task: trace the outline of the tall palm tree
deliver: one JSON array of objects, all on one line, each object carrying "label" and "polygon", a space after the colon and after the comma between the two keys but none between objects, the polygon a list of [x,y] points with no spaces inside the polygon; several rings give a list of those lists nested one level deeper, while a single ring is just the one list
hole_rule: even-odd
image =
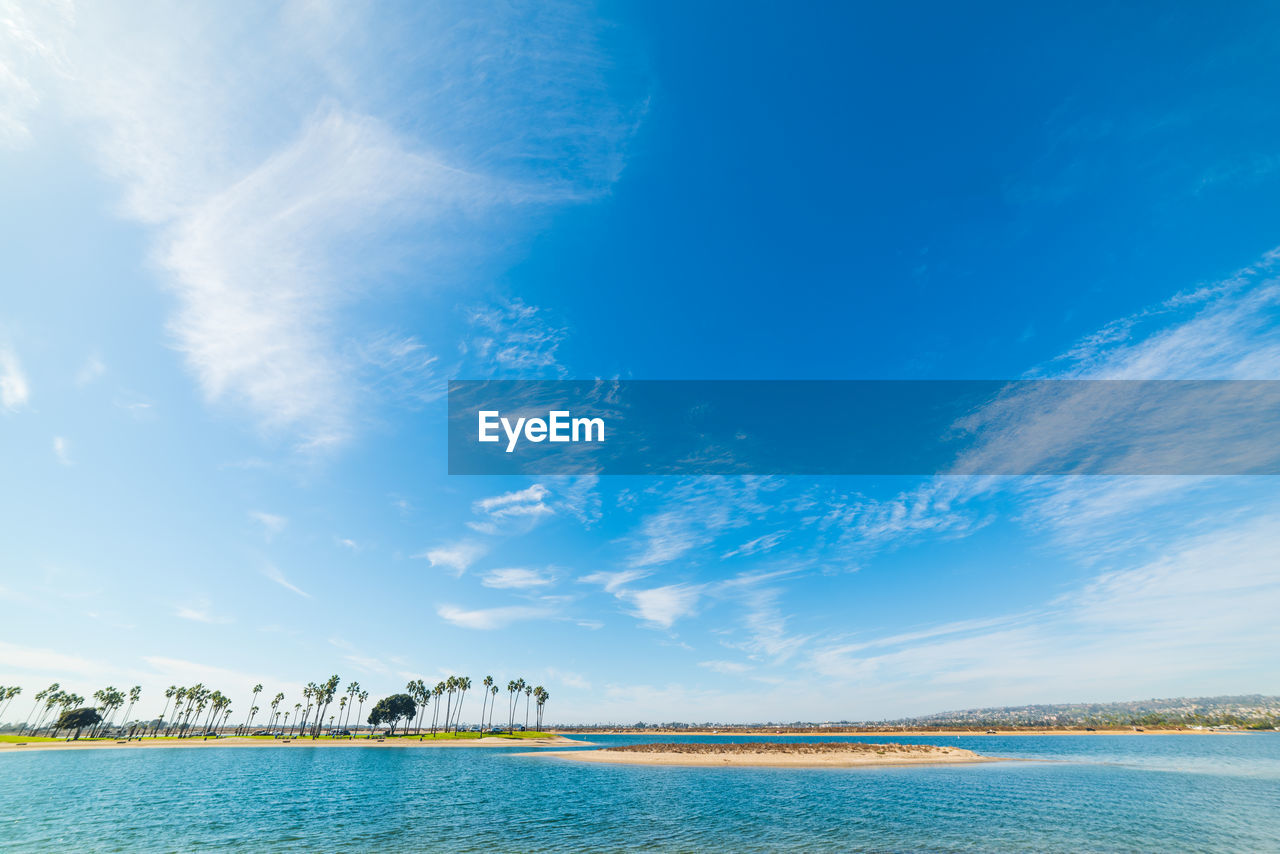
[{"label": "tall palm tree", "polygon": [[[287,728],[289,727],[288,722],[289,716],[289,712],[285,711],[283,714],[284,720],[284,727]],[[292,730],[293,729],[289,728],[289,736],[292,737]]]},{"label": "tall palm tree", "polygon": [[242,730],[248,730],[250,723],[250,718],[252,715],[254,709],[256,709],[256,697],[263,689],[263,685],[259,683],[252,688],[252,696],[250,705],[251,709]]},{"label": "tall palm tree", "polygon": [[129,690],[128,697],[129,704],[124,716],[124,720],[122,726],[128,723],[132,708],[137,703],[140,698],[141,690],[141,686],[134,686]]},{"label": "tall palm tree", "polygon": [[509,680],[507,687],[509,695],[509,706],[508,725],[509,733],[513,735],[514,729],[514,698],[521,687],[523,680],[519,682],[513,680]]},{"label": "tall palm tree", "polygon": [[433,690],[435,702],[433,708],[433,718],[432,733],[434,738],[436,732],[436,727],[438,719],[438,715],[440,708],[440,699],[444,694],[446,687],[446,683],[442,681],[437,683]]},{"label": "tall palm tree", "polygon": [[[295,714],[294,715],[295,725],[301,720],[300,715],[302,708],[303,708],[301,703],[296,703],[294,707]],[[291,727],[289,731],[289,737],[293,737],[293,728]]]},{"label": "tall palm tree", "polygon": [[360,689],[359,682],[353,681],[347,685],[346,690],[348,701],[347,707],[348,711],[348,718],[343,728],[350,729],[350,709],[355,703],[355,697]]},{"label": "tall palm tree", "polygon": [[496,708],[496,699],[499,692],[499,687],[495,684],[489,689],[492,696],[492,700],[490,704],[489,719],[489,728],[492,729],[492,720],[494,712]]},{"label": "tall palm tree", "polygon": [[[348,699],[346,695],[341,695],[339,702],[338,719],[341,721],[345,719],[345,712]],[[341,728],[340,724],[339,728]]]},{"label": "tall palm tree", "polygon": [[[414,699],[415,703],[421,712],[419,688],[419,680],[410,679],[406,685],[405,690],[408,695]],[[407,736],[409,724],[407,722],[404,734]]]},{"label": "tall palm tree", "polygon": [[283,692],[279,692],[273,699],[271,703],[272,713],[272,720],[270,728],[275,731],[279,714],[278,708],[280,703],[284,700],[285,696]]},{"label": "tall palm tree", "polygon": [[25,731],[32,718],[42,701],[46,700],[50,695],[57,692],[60,688],[60,684],[55,682],[45,689],[36,693],[34,697],[35,702],[32,709],[19,732],[19,736]]},{"label": "tall palm tree", "polygon": [[549,692],[544,688],[540,687],[536,690],[539,692],[538,703],[538,716],[537,729],[543,732],[544,722],[544,713],[546,704],[549,699]]},{"label": "tall palm tree", "polygon": [[494,680],[492,676],[486,676],[482,681],[483,688],[482,695],[482,712],[480,718],[480,725],[482,732],[485,728],[485,711],[489,697],[490,688],[493,686]]},{"label": "tall palm tree", "polygon": [[528,729],[529,705],[529,700],[533,692],[532,686],[525,685],[524,690],[526,701],[525,730]]},{"label": "tall palm tree", "polygon": [[313,735],[313,739],[319,738],[324,718],[329,706],[335,695],[340,684],[340,677],[335,673],[323,685],[319,686],[319,694],[316,699],[317,715]]},{"label": "tall palm tree", "polygon": [[472,684],[470,677],[458,677],[457,684],[460,694],[456,714],[454,728],[454,733],[457,734],[460,726],[461,713],[462,707],[466,692],[470,689]]},{"label": "tall palm tree", "polygon": [[368,699],[368,691],[361,691],[357,696],[359,707],[357,714],[357,721],[356,725],[358,730],[361,720],[360,715],[362,712],[363,703]]},{"label": "tall palm tree", "polygon": [[4,705],[0,710],[0,721],[2,721],[4,714],[6,714],[9,706],[14,698],[21,694],[22,688],[17,686],[10,686],[5,689],[3,697]]},{"label": "tall palm tree", "polygon": [[157,720],[156,726],[153,730],[153,738],[157,736],[159,731],[160,726],[164,723],[170,703],[178,690],[177,686],[171,685],[165,690],[164,695],[167,700],[161,715]]}]

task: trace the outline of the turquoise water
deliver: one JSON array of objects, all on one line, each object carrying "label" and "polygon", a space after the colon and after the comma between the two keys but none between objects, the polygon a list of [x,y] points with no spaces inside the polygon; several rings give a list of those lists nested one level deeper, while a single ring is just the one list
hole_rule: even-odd
[{"label": "turquoise water", "polygon": [[[348,750],[327,748],[130,750],[0,755],[0,849],[23,851],[353,850],[358,851],[807,851],[1280,852],[1280,733],[1235,736],[1082,736],[877,739],[961,745],[989,754],[1035,760],[974,766],[849,769],[695,769],[590,765],[512,755],[520,749],[472,748]],[[614,744],[656,740],[629,736],[597,736],[595,742]]]}]

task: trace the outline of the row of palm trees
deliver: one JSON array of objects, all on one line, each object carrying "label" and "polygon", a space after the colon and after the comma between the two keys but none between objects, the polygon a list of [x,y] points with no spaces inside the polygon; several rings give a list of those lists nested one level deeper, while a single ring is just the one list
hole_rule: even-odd
[{"label": "row of palm trees", "polygon": [[[142,688],[136,685],[125,692],[110,686],[94,692],[92,709],[100,712],[100,719],[90,732],[91,737],[114,731],[118,735],[133,737],[185,737],[194,733],[206,735],[227,727],[231,716],[231,698],[198,682],[190,687],[171,685],[164,691],[165,705],[161,715],[150,721],[130,721],[131,711],[141,698]],[[284,692],[274,695],[264,729],[276,733],[319,738],[327,720],[329,730],[350,733],[353,711],[357,729],[369,694],[354,680],[339,694],[340,678],[336,673],[323,682],[310,682],[302,691],[302,701],[293,705],[292,724]],[[421,679],[409,681],[405,689],[415,705],[417,734],[422,734],[428,705],[432,707],[431,733],[459,733],[463,703],[473,684],[469,676],[451,676],[430,688]],[[34,694],[35,703],[17,734],[33,734],[45,729],[57,734],[59,721],[70,712],[85,707],[85,698],[63,690],[58,682]],[[531,699],[536,705],[535,725],[540,729],[549,693],[541,686],[531,686],[523,679],[508,681],[507,731],[514,732],[521,696],[525,699],[524,728],[528,728]],[[483,678],[481,727],[492,730],[499,689],[492,675]],[[236,726],[235,734],[250,733],[261,708],[256,703],[265,686],[256,683],[243,723]],[[0,686],[0,721],[22,689],[16,686]],[[115,714],[128,701],[120,724],[115,724]]]}]

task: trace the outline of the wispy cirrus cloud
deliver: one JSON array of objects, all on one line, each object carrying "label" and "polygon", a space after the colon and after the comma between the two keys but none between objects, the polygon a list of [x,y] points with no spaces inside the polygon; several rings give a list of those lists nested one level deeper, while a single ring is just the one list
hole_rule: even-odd
[{"label": "wispy cirrus cloud", "polygon": [[[535,15],[508,5],[447,4],[389,19],[349,5],[320,2],[248,11],[235,19],[178,3],[134,11],[123,7],[11,6],[0,29],[7,51],[0,73],[0,142],[28,141],[33,109],[57,109],[93,127],[89,137],[102,168],[124,189],[123,213],[154,228],[154,256],[177,303],[168,328],[208,401],[242,410],[269,434],[286,438],[312,452],[341,444],[359,428],[365,396],[384,392],[402,402],[432,361],[411,335],[385,347],[392,332],[352,324],[352,311],[410,249],[387,235],[412,227],[415,259],[426,270],[497,253],[550,206],[594,198],[618,178],[626,143],[643,108],[620,103],[594,33],[604,26],[586,7]],[[475,349],[499,370],[541,370],[553,365],[560,333],[532,307],[513,300],[475,312]],[[405,102],[432,122],[403,122]],[[469,26],[479,14],[489,25]]]},{"label": "wispy cirrus cloud", "polygon": [[212,604],[207,597],[201,597],[193,602],[181,605],[176,608],[174,615],[182,619],[214,625],[232,623],[233,619],[223,615],[215,614],[212,609]]},{"label": "wispy cirrus cloud", "polygon": [[544,587],[554,583],[554,578],[540,571],[523,568],[501,568],[488,571],[481,577],[481,583],[487,587],[499,589],[526,589]]},{"label": "wispy cirrus cloud", "polygon": [[534,606],[510,606],[482,609],[466,609],[447,604],[440,606],[437,610],[438,615],[447,622],[459,627],[482,630],[491,630],[503,628],[515,622],[549,618],[556,613],[550,608]]},{"label": "wispy cirrus cloud", "polygon": [[30,397],[30,387],[17,357],[11,349],[0,345],[0,406],[9,411],[16,411],[26,406]]},{"label": "wispy cirrus cloud", "polygon": [[279,569],[273,564],[268,563],[263,570],[263,574],[266,578],[279,585],[287,590],[305,598],[312,598],[310,594],[299,588],[288,580]]}]

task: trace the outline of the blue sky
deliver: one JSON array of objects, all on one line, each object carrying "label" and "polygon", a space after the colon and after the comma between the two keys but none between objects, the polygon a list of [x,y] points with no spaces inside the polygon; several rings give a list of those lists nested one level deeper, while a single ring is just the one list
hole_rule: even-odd
[{"label": "blue sky", "polygon": [[1270,478],[459,478],[445,474],[443,385],[451,378],[945,379],[1045,377],[1280,379],[1280,70],[1273,61],[1280,16],[1265,4],[1209,9],[917,5],[804,10],[765,4],[452,5],[352,8],[315,2],[234,10],[162,6],[126,13],[61,4],[6,4],[0,31],[0,619],[0,685],[142,686],[153,702],[166,685],[204,682],[245,703],[255,681],[289,694],[336,671],[378,695],[456,672],[546,685],[550,721],[870,719],[981,705],[1280,690],[1274,656],[1280,598],[1280,496]]}]

